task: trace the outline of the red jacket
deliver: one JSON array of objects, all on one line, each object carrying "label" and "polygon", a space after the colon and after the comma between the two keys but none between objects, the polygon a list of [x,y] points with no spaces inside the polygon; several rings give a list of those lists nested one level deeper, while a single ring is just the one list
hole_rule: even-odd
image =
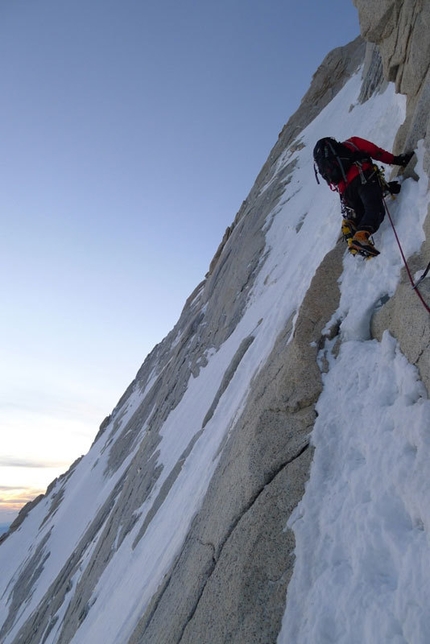
[{"label": "red jacket", "polygon": [[[394,155],[377,146],[369,141],[355,136],[343,141],[343,144],[355,151],[359,150],[368,154],[371,158],[386,164],[393,164],[394,160]],[[337,187],[340,194],[343,194],[347,187],[360,173],[360,168],[355,164],[353,164],[347,173],[346,182],[343,180],[340,181]],[[364,171],[372,167],[371,163],[364,161],[361,165],[362,170]]]}]

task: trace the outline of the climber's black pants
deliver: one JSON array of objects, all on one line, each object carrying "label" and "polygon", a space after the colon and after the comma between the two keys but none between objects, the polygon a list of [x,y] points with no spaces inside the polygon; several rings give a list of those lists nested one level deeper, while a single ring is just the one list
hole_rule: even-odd
[{"label": "climber's black pants", "polygon": [[384,206],[382,189],[379,183],[377,175],[373,174],[374,175],[366,178],[366,183],[363,184],[361,176],[357,176],[348,186],[343,196],[343,200],[348,207],[352,208],[355,212],[355,222],[357,226],[357,230],[366,230],[372,234],[377,231],[383,220],[385,215],[385,206]]}]

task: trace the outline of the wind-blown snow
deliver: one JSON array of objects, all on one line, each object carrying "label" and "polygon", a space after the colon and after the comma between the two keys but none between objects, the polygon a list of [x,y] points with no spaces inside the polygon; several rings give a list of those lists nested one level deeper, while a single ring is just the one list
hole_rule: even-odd
[{"label": "wind-blown snow", "polygon": [[416,371],[399,351],[393,338],[386,331],[382,342],[353,340],[345,343],[324,379],[324,389],[317,406],[318,417],[312,436],[316,450],[306,493],[290,521],[297,540],[294,574],[289,587],[284,626],[278,642],[366,644],[424,644],[430,641],[430,584],[428,578],[430,555],[428,536],[430,529],[430,458],[430,404]]},{"label": "wind-blown snow", "polygon": [[[365,642],[423,642],[430,638],[424,610],[430,604],[423,577],[428,549],[423,525],[427,527],[429,502],[425,482],[429,475],[424,457],[429,438],[426,422],[429,410],[418,377],[387,334],[382,343],[369,340],[369,317],[379,299],[394,292],[402,264],[388,220],[384,222],[374,240],[382,255],[368,263],[346,255],[341,283],[342,297],[334,319],[342,320],[341,333],[345,342],[337,360],[331,355],[329,344],[325,350],[331,368],[324,377],[324,391],[318,403],[319,416],[312,438],[317,450],[307,491],[291,522],[297,538],[296,561],[280,643]],[[196,378],[191,377],[185,395],[168,417],[161,431],[158,462],[164,468],[149,499],[145,502],[133,530],[126,536],[102,573],[91,599],[87,615],[72,640],[72,644],[116,644],[127,641],[181,548],[192,520],[201,505],[216,466],[223,442],[246,402],[252,378],[265,363],[285,322],[297,313],[316,270],[340,234],[339,197],[314,181],[311,152],[316,139],[328,134],[340,139],[357,134],[391,150],[394,135],[405,116],[405,99],[395,94],[392,86],[363,105],[356,104],[362,81],[358,73],[300,136],[304,149],[283,155],[280,167],[296,159],[296,167],[279,205],[267,219],[265,261],[252,289],[244,317],[220,350],[207,353],[208,362]],[[105,478],[111,442],[116,437],[107,429],[69,478],[63,500],[55,514],[39,529],[52,498],[39,503],[20,529],[0,547],[0,624],[8,614],[10,589],[23,569],[22,552],[31,552],[46,535],[44,570],[3,644],[10,644],[55,578],[132,459],[131,453],[116,473]],[[407,256],[419,250],[423,238],[422,223],[427,210],[427,183],[420,165],[421,182],[405,181],[400,197],[389,205]],[[224,375],[243,339],[254,337],[205,428],[201,427]],[[181,458],[183,467],[136,547],[132,545],[162,486]],[[121,427],[137,408],[145,394],[136,388],[123,409],[116,410]],[[56,616],[60,618],[43,642],[56,644],[62,619],[73,594],[70,590]],[[71,583],[75,587],[85,570],[96,536]]]},{"label": "wind-blown snow", "polygon": [[[430,403],[416,371],[400,352],[395,340],[386,331],[381,343],[370,339],[370,317],[380,299],[394,293],[403,262],[387,217],[374,239],[381,254],[376,261],[362,262],[346,256],[341,281],[341,301],[333,320],[343,321],[340,328],[343,341],[338,358],[333,357],[329,341],[321,356],[329,361],[329,372],[323,376],[324,388],[317,406],[318,417],[312,435],[315,453],[305,495],[288,522],[296,537],[296,559],[293,576],[288,589],[287,606],[278,643],[335,644],[424,644],[430,641],[430,583],[427,576],[430,566],[430,458]],[[407,256],[419,251],[424,235],[422,226],[429,204],[428,183],[422,168],[423,148],[418,149],[420,183],[409,180],[403,184],[400,198],[388,205],[404,250]],[[386,138],[392,122],[380,118],[373,138],[380,146],[389,148]]]}]

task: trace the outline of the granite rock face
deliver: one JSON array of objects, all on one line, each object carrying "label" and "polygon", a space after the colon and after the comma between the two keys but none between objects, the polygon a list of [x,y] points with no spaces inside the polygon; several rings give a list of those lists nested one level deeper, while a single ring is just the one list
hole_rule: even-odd
[{"label": "granite rock face", "polygon": [[[398,92],[406,95],[408,100],[408,111],[406,120],[398,135],[398,148],[411,149],[415,147],[418,140],[426,137],[428,130],[430,117],[428,107],[430,92],[430,40],[428,36],[430,28],[430,5],[424,0],[383,0],[379,1],[353,0],[358,10],[362,36],[367,40],[376,44],[380,52],[386,79],[395,83]],[[427,171],[429,161],[427,155]]]}]

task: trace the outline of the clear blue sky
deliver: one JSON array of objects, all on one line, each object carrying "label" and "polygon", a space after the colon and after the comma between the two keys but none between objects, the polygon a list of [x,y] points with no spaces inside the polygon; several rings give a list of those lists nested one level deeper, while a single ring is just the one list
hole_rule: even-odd
[{"label": "clear blue sky", "polygon": [[357,13],[351,1],[225,0],[9,0],[0,5],[1,154],[0,189],[1,238],[0,395],[0,502],[8,496],[25,499],[44,487],[89,447],[103,418],[109,414],[150,350],[172,329],[189,294],[204,276],[226,227],[231,223],[285,122],[298,106],[314,72],[328,51],[353,39],[359,32]]}]

